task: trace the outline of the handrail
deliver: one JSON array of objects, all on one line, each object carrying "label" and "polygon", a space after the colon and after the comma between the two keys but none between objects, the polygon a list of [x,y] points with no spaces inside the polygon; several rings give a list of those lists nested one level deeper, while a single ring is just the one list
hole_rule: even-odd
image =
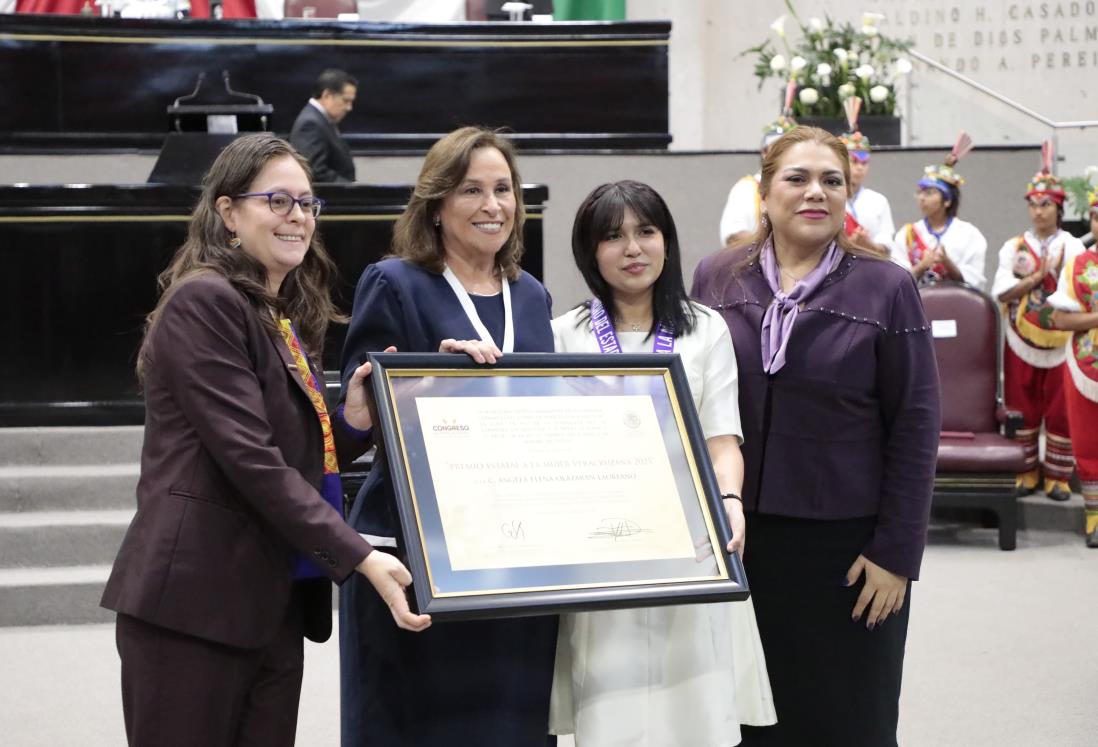
[{"label": "handrail", "polygon": [[970,87],[980,91],[1053,129],[1083,128],[1098,127],[1098,120],[1087,120],[1060,122],[1055,121],[1036,112],[984,85],[915,50],[908,50],[908,55],[964,83]]}]

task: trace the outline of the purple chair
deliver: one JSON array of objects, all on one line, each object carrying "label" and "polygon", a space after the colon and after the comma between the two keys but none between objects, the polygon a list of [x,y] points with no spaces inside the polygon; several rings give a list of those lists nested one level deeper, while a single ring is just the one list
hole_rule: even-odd
[{"label": "purple chair", "polygon": [[1002,340],[999,306],[986,294],[964,283],[944,282],[920,290],[926,315],[934,328],[934,342],[941,384],[942,424],[934,492],[934,505],[985,509],[996,513],[999,523],[999,546],[1003,551],[1016,548],[1017,515],[1015,476],[1025,470],[1025,448],[1011,438],[1023,422],[1021,412],[1006,410],[1002,396]]}]

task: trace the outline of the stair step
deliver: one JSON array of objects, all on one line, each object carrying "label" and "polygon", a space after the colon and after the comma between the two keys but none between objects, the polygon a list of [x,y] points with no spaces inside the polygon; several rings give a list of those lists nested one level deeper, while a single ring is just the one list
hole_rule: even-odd
[{"label": "stair step", "polygon": [[0,569],[0,627],[112,622],[116,614],[99,606],[99,600],[110,572],[110,565],[97,565],[62,568],[36,568]]},{"label": "stair step", "polygon": [[40,512],[0,514],[0,568],[13,568],[75,566],[90,564],[108,564],[112,562],[134,514],[133,508],[129,510]]},{"label": "stair step", "polygon": [[1041,491],[1019,499],[1019,528],[1070,532],[1083,534],[1085,515],[1084,504],[1081,494],[1074,493],[1068,501],[1059,502],[1051,500]]},{"label": "stair step", "polygon": [[118,464],[62,466],[53,465],[13,466],[0,466],[0,513],[98,509],[122,509],[135,507],[135,492],[140,470],[138,462]]},{"label": "stair step", "polygon": [[0,465],[57,465],[98,464],[135,462],[139,461],[143,438],[144,426],[110,426],[106,427],[50,427],[28,428],[0,428]]}]

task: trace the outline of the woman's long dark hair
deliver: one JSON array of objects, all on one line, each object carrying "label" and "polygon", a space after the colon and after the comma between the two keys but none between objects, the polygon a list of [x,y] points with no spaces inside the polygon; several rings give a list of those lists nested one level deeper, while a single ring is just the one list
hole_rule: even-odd
[{"label": "woman's long dark hair", "polygon": [[345,321],[331,301],[330,290],[337,269],[324,248],[318,231],[314,230],[309,248],[301,264],[286,275],[277,297],[268,292],[266,267],[240,248],[230,248],[229,241],[234,237],[226,227],[216,207],[217,198],[245,193],[264,167],[273,159],[291,157],[302,167],[311,184],[311,172],[308,162],[287,142],[269,133],[256,133],[238,138],[222,150],[203,179],[203,189],[189,222],[187,238],[158,279],[161,296],[155,308],[146,318],[145,332],[137,363],[138,378],[143,379],[148,367],[148,340],[158,317],[173,291],[181,283],[199,274],[215,273],[224,277],[259,311],[259,318],[272,335],[280,334],[268,309],[293,321],[305,349],[315,360],[320,358],[329,321]]},{"label": "woman's long dark hair", "polygon": [[[657,324],[672,328],[677,336],[687,334],[695,328],[696,316],[684,286],[681,265],[681,254],[674,222],[666,203],[656,191],[646,184],[630,180],[600,185],[587,196],[577,211],[572,234],[572,251],[577,266],[591,292],[617,320],[619,315],[614,303],[612,289],[599,272],[596,254],[599,243],[607,236],[621,229],[626,208],[632,211],[639,223],[653,226],[660,230],[664,240],[666,257],[663,269],[653,286],[653,324],[648,336],[654,334]],[[587,305],[587,313],[579,315],[581,324],[589,320],[590,312]]]}]

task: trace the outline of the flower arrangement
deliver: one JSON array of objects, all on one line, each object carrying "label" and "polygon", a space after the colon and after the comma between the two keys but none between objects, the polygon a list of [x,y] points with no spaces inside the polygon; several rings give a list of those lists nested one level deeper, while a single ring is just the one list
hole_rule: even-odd
[{"label": "flower arrangement", "polygon": [[[795,116],[842,116],[844,101],[854,95],[864,101],[863,115],[893,115],[896,107],[895,82],[912,71],[912,64],[904,55],[914,42],[890,39],[879,32],[878,25],[883,16],[877,13],[862,13],[860,28],[848,22],[839,25],[830,18],[810,18],[807,25],[800,20],[791,0],[784,0],[789,13],[778,18],[769,26],[779,40],[770,39],[741,53],[757,55],[755,71],[761,89],[766,80],[773,77],[787,81],[786,113]],[[800,38],[792,42],[787,35],[786,26],[790,18],[798,26]]]}]

